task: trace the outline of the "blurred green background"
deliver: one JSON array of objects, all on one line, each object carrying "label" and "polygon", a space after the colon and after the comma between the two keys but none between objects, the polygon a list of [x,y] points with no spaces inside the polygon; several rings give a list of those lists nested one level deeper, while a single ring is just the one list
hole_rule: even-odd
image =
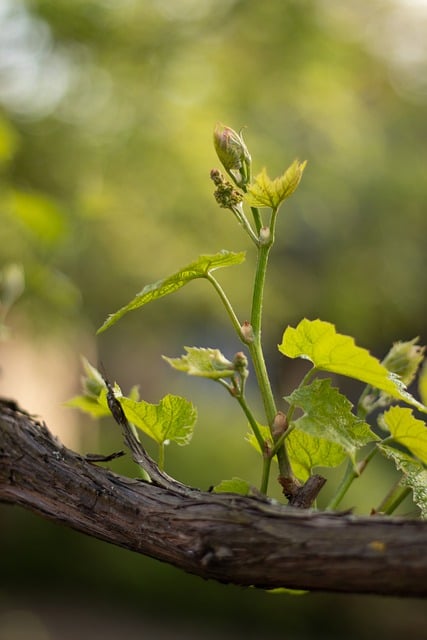
[{"label": "blurred green background", "polygon": [[[100,426],[62,405],[79,390],[80,354],[103,365],[124,390],[137,383],[145,400],[156,401],[167,392],[182,393],[199,405],[199,423],[190,448],[168,450],[167,469],[183,481],[205,488],[235,474],[258,484],[257,455],[241,442],[247,428],[238,411],[216,385],[188,379],[169,369],[159,355],[179,356],[184,345],[220,347],[228,357],[240,348],[214,295],[205,282],[194,282],[180,293],[128,316],[96,340],[95,331],[105,319],[148,283],[163,278],[203,253],[249,249],[247,263],[218,274],[243,320],[249,316],[253,256],[244,235],[230,214],[216,206],[208,171],[218,165],[212,146],[212,129],[218,120],[244,132],[257,171],[266,165],[271,176],[279,175],[296,157],[309,162],[299,190],[283,207],[267,285],[264,340],[277,395],[285,395],[302,372],[298,364],[284,362],[276,348],[286,325],[306,317],[329,320],[381,358],[395,339],[427,338],[425,244],[427,228],[427,2],[420,0],[269,0],[1,0],[0,9],[0,270],[14,274],[15,294],[20,293],[22,267],[26,289],[7,315],[3,288],[2,331],[0,392],[41,416],[66,444],[80,450],[109,452],[122,446],[118,432],[108,421]],[[123,637],[321,638],[402,637],[423,638],[427,627],[425,603],[378,598],[311,595],[303,598],[281,597],[203,582],[153,561],[99,543],[10,507],[1,506],[0,638],[44,640]],[[385,464],[349,495],[347,507],[359,500],[367,512],[384,496],[390,471]],[[116,471],[135,475],[135,469],[127,459],[110,465]]]}]

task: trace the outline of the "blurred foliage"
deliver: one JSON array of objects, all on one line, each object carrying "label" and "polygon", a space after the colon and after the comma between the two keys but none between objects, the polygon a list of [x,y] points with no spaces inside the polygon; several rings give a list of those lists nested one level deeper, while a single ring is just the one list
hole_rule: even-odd
[{"label": "blurred foliage", "polygon": [[[298,322],[303,316],[331,321],[381,357],[396,339],[427,338],[427,271],[425,264],[427,182],[425,178],[427,162],[426,9],[422,2],[367,0],[297,0],[261,2],[233,0],[4,0],[0,7],[0,209],[1,231],[0,270],[11,264],[23,265],[26,289],[16,306],[16,322],[27,331],[48,334],[74,326],[93,334],[109,313],[121,307],[148,283],[161,279],[202,254],[248,250],[246,239],[230,214],[216,206],[208,171],[217,164],[212,143],[213,128],[218,119],[237,129],[246,127],[244,134],[258,173],[264,166],[274,178],[296,158],[309,161],[298,194],[283,207],[268,281],[264,338],[276,368],[281,358],[275,348],[286,324]],[[153,383],[166,373],[159,354],[178,355],[185,344],[223,348],[228,356],[236,350],[224,313],[210,289],[203,282],[130,316],[99,341],[123,386],[140,381],[141,369],[146,370],[144,383],[156,402],[160,396]],[[245,473],[235,467],[235,441],[225,446],[225,469],[216,470],[211,453],[223,437],[217,428],[242,421],[204,381],[195,384],[195,395],[206,396],[219,411],[207,434],[195,435],[193,446],[200,467],[197,473],[173,451],[171,472],[184,472],[183,482],[214,483],[227,476]],[[242,319],[248,317],[250,302],[244,284],[253,269],[249,253],[247,262],[220,275]],[[174,392],[182,392],[187,382],[174,377]]]},{"label": "blurred foliage", "polygon": [[[5,34],[0,98],[3,108],[0,130],[2,174],[3,261],[20,258],[28,273],[32,322],[63,305],[63,313],[96,324],[148,282],[164,276],[199,253],[246,248],[244,239],[231,217],[216,207],[207,174],[215,163],[210,134],[217,119],[247,128],[245,137],[260,170],[267,163],[271,174],[279,175],[295,156],[310,161],[299,195],[286,206],[269,283],[270,303],[267,309],[274,344],[285,323],[305,315],[324,317],[366,342],[379,344],[423,332],[426,312],[424,254],[427,150],[424,142],[427,100],[414,44],[420,16],[407,10],[405,24],[396,25],[399,7],[378,2],[341,2],[316,0],[260,3],[233,0],[137,1],[41,0],[11,2],[4,3],[0,16]],[[195,326],[218,322],[213,297],[202,288],[174,307],[175,317]],[[250,264],[226,278],[245,313],[249,303],[241,283],[250,271]],[[148,315],[143,322],[157,326],[164,314],[161,307]],[[384,47],[377,43],[379,26]],[[414,65],[406,63],[410,51]]]}]

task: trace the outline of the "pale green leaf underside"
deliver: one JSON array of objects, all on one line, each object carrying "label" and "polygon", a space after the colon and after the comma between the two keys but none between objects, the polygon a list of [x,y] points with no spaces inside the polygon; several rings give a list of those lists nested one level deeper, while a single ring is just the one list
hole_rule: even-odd
[{"label": "pale green leaf underside", "polygon": [[246,481],[242,479],[234,476],[231,480],[223,480],[217,485],[213,489],[215,493],[233,493],[242,495],[246,496],[250,493],[251,489],[251,485]]},{"label": "pale green leaf underside", "polygon": [[[317,379],[311,385],[301,387],[285,398],[291,405],[295,405],[304,411],[304,415],[294,422],[296,429],[301,430],[314,437],[322,439],[339,446],[353,459],[357,450],[370,442],[378,439],[367,424],[352,413],[352,406],[348,399],[331,386],[330,379]],[[335,448],[332,455],[338,455]]]},{"label": "pale green leaf underside", "polygon": [[129,312],[139,308],[152,301],[173,293],[181,288],[194,279],[207,277],[210,272],[220,268],[242,263],[245,258],[245,252],[241,252],[237,253],[224,250],[212,255],[202,255],[195,261],[189,264],[167,278],[158,281],[152,284],[147,285],[126,305],[113,314],[108,317],[97,333],[101,333],[114,324],[122,317]]},{"label": "pale green leaf underside", "polygon": [[121,404],[128,420],[161,445],[169,440],[181,445],[187,445],[191,439],[197,417],[197,412],[193,404],[184,398],[168,394],[157,404],[153,404],[143,401],[136,401],[126,397],[120,398]]},{"label": "pale green leaf underside", "polygon": [[381,418],[381,424],[387,428],[394,440],[404,446],[423,463],[427,464],[427,427],[424,422],[415,418],[409,408],[395,406],[390,408]]},{"label": "pale green leaf underside", "polygon": [[218,349],[208,348],[184,347],[187,353],[179,358],[170,358],[163,355],[163,359],[176,369],[185,372],[189,375],[204,377],[217,380],[220,379],[230,377],[235,373],[233,363],[226,359]]},{"label": "pale green leaf underside", "polygon": [[398,470],[402,472],[401,484],[412,489],[414,503],[420,508],[422,518],[427,520],[427,472],[422,463],[412,458],[408,455],[389,446],[380,444],[379,449],[386,457],[393,460]]},{"label": "pale green leaf underside", "polygon": [[284,333],[282,342],[278,347],[280,352],[291,359],[299,357],[310,360],[317,369],[327,371],[354,378],[385,392],[393,398],[402,400],[424,411],[427,409],[407,392],[405,387],[398,377],[391,373],[374,357],[365,349],[357,346],[353,338],[349,336],[337,333],[334,324],[317,319],[313,321],[304,318],[296,328],[288,327]]}]

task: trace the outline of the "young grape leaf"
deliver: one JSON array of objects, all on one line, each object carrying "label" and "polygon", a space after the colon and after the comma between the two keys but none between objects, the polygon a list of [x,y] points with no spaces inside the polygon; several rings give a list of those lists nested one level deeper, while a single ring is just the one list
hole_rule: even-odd
[{"label": "young grape leaf", "polygon": [[158,281],[152,284],[147,285],[126,305],[113,314],[111,314],[97,332],[99,334],[114,324],[122,317],[130,311],[134,310],[152,301],[172,293],[178,290],[194,279],[207,277],[210,272],[220,268],[242,263],[245,258],[245,252],[236,253],[224,250],[212,255],[202,255],[195,261],[187,265],[169,277]]},{"label": "young grape leaf", "polygon": [[393,461],[397,469],[403,473],[401,484],[412,489],[413,497],[414,501],[420,509],[422,518],[427,520],[427,472],[422,463],[403,452],[384,444],[378,444],[381,453]]},{"label": "young grape leaf", "polygon": [[346,459],[347,455],[343,447],[339,444],[314,436],[295,428],[289,435],[286,441],[286,445],[292,468],[296,476],[300,481],[304,482],[311,476],[314,469],[318,467],[334,467],[338,466]]},{"label": "young grape leaf", "polygon": [[67,407],[80,409],[80,410],[94,418],[100,418],[105,416],[110,415],[110,411],[107,405],[100,404],[100,403],[96,397],[85,395],[79,395],[72,398],[64,403]]},{"label": "young grape leaf", "polygon": [[224,480],[214,487],[213,491],[216,493],[233,493],[242,495],[246,496],[250,493],[251,489],[251,485],[246,481],[238,477],[234,477],[229,480]]},{"label": "young grape leaf", "polygon": [[404,446],[423,463],[427,464],[427,426],[423,421],[419,420],[414,417],[411,409],[396,406],[391,408],[381,416],[380,424],[388,430],[395,441]]},{"label": "young grape leaf", "polygon": [[184,347],[188,354],[178,358],[169,358],[163,355],[163,359],[176,369],[185,372],[190,375],[204,377],[212,379],[218,379],[230,377],[236,372],[233,363],[226,359],[218,349],[208,348]]},{"label": "young grape leaf", "polygon": [[197,417],[197,412],[193,404],[184,398],[168,394],[157,404],[151,404],[142,400],[136,401],[126,397],[121,397],[120,402],[127,418],[131,423],[140,429],[159,444],[163,444],[167,441],[173,441],[182,446],[190,442]]},{"label": "young grape leaf", "polygon": [[317,379],[311,385],[298,388],[289,396],[285,398],[288,403],[301,408],[305,414],[293,422],[296,429],[304,431],[310,435],[338,445],[354,460],[357,449],[379,438],[371,430],[369,425],[352,413],[352,403],[336,389],[332,387],[329,379]]},{"label": "young grape leaf", "polygon": [[354,378],[385,392],[393,398],[403,400],[423,411],[427,412],[427,408],[410,395],[403,384],[397,376],[389,371],[375,358],[366,349],[356,346],[354,339],[349,336],[337,333],[333,324],[318,319],[313,321],[304,318],[296,328],[288,327],[284,332],[282,342],[278,347],[280,352],[286,356],[292,358],[300,357],[310,360],[317,369],[324,370]]},{"label": "young grape leaf", "polygon": [[[81,382],[83,393],[68,400],[65,404],[66,407],[77,408],[95,418],[100,418],[111,414],[106,401],[101,402],[101,394],[106,392],[106,386],[101,374],[83,355],[81,358],[83,367],[86,375],[81,377]],[[121,394],[120,388],[116,385],[116,391]]]},{"label": "young grape leaf", "polygon": [[[293,471],[298,479],[304,482],[308,479],[316,467],[335,467],[342,463],[347,456],[347,453],[341,445],[316,436],[311,435],[295,428],[289,434],[286,439],[286,444],[288,453]],[[270,429],[266,426],[262,425],[258,425],[259,430],[263,439],[271,446],[273,445]],[[251,432],[246,435],[247,441],[260,453],[262,453],[258,442],[254,434]]]},{"label": "young grape leaf", "polygon": [[282,176],[272,180],[267,174],[265,168],[255,178],[252,184],[248,187],[246,199],[249,205],[253,207],[269,207],[276,210],[284,200],[294,193],[300,182],[306,163],[295,160],[287,169]]}]

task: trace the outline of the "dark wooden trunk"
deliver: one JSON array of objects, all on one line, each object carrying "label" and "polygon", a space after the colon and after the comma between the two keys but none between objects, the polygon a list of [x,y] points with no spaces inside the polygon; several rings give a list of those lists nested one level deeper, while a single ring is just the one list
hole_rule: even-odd
[{"label": "dark wooden trunk", "polygon": [[361,517],[308,511],[277,504],[262,499],[204,492],[184,486],[172,480],[156,484],[119,476],[66,448],[42,425],[11,404],[3,403],[0,407],[0,501],[18,505],[91,536],[155,558],[207,579],[268,589],[283,587],[298,589],[421,597],[427,595],[427,523],[415,520],[379,517]]}]

